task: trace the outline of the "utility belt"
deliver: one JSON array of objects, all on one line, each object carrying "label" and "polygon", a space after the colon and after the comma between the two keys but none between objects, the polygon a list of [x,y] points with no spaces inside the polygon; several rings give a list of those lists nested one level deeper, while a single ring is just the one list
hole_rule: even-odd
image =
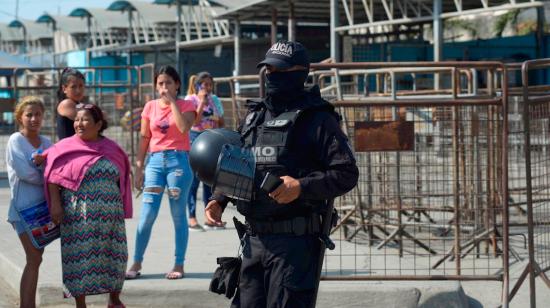
[{"label": "utility belt", "polygon": [[299,236],[303,235],[318,234],[320,233],[321,227],[320,216],[317,214],[313,214],[309,216],[300,216],[285,220],[266,221],[262,221],[250,219],[246,219],[247,232],[252,235],[271,234],[291,234]]}]

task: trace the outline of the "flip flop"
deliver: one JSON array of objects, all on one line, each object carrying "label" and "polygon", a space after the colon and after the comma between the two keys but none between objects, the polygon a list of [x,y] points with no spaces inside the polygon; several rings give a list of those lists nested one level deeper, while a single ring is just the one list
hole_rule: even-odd
[{"label": "flip flop", "polygon": [[167,273],[165,277],[165,278],[169,280],[173,280],[182,279],[184,277],[184,273],[175,271],[170,271],[172,272]]},{"label": "flip flop", "polygon": [[130,270],[126,272],[125,277],[126,280],[130,280],[138,278],[141,274],[139,271],[136,271]]}]

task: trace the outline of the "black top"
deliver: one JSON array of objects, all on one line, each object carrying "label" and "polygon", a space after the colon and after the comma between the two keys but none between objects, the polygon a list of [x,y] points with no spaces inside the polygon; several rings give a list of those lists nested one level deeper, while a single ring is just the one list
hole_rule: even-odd
[{"label": "black top", "polygon": [[[311,212],[311,207],[304,206],[309,200],[315,203],[342,195],[351,190],[357,183],[359,173],[353,153],[348,143],[347,137],[342,131],[331,104],[321,99],[318,86],[303,92],[298,103],[294,103],[286,110],[313,108],[299,117],[293,127],[288,142],[288,149],[292,157],[284,162],[288,175],[300,180],[302,190],[299,198],[287,205],[266,206],[259,200],[254,200],[248,204],[238,203],[237,209],[248,218],[260,220],[271,219],[285,219],[289,217],[307,215],[304,211]],[[258,126],[276,117],[267,109],[264,118],[254,124]],[[229,200],[220,196],[213,196],[224,206]],[[253,107],[256,110],[265,108],[264,101]],[[305,175],[300,170],[308,170]],[[263,207],[263,209],[256,208],[259,206]]]},{"label": "black top", "polygon": [[74,121],[64,116],[57,114],[56,119],[56,128],[58,139],[59,140],[60,140],[64,138],[72,136],[75,134],[74,125]]}]

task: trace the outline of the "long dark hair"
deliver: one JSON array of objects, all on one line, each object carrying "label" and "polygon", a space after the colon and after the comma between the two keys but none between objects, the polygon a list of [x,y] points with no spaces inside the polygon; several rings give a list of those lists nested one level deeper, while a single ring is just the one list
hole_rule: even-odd
[{"label": "long dark hair", "polygon": [[85,76],[79,71],[75,69],[69,67],[65,67],[67,68],[64,68],[61,74],[59,86],[57,92],[58,100],[59,102],[67,98],[67,97],[63,91],[63,86],[67,85],[71,77],[75,78],[80,79],[84,82],[85,82]]},{"label": "long dark hair", "polygon": [[181,91],[181,82],[180,77],[175,68],[169,65],[165,65],[160,67],[155,74],[154,79],[154,84],[156,88],[156,86],[157,80],[159,75],[164,74],[165,74],[171,77],[174,81],[175,82],[179,84],[178,90],[177,91],[177,95],[179,95]]}]

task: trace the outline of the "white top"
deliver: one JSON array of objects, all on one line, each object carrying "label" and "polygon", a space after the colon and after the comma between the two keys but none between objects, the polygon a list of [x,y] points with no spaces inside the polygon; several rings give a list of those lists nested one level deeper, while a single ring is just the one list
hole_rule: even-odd
[{"label": "white top", "polygon": [[8,222],[14,222],[20,220],[19,216],[15,209],[38,203],[44,200],[44,187],[43,164],[39,169],[31,160],[32,154],[40,149],[44,150],[51,146],[51,141],[44,136],[40,136],[41,144],[39,148],[35,148],[19,131],[10,136],[6,150],[6,154],[7,170],[11,196],[8,217]]}]

